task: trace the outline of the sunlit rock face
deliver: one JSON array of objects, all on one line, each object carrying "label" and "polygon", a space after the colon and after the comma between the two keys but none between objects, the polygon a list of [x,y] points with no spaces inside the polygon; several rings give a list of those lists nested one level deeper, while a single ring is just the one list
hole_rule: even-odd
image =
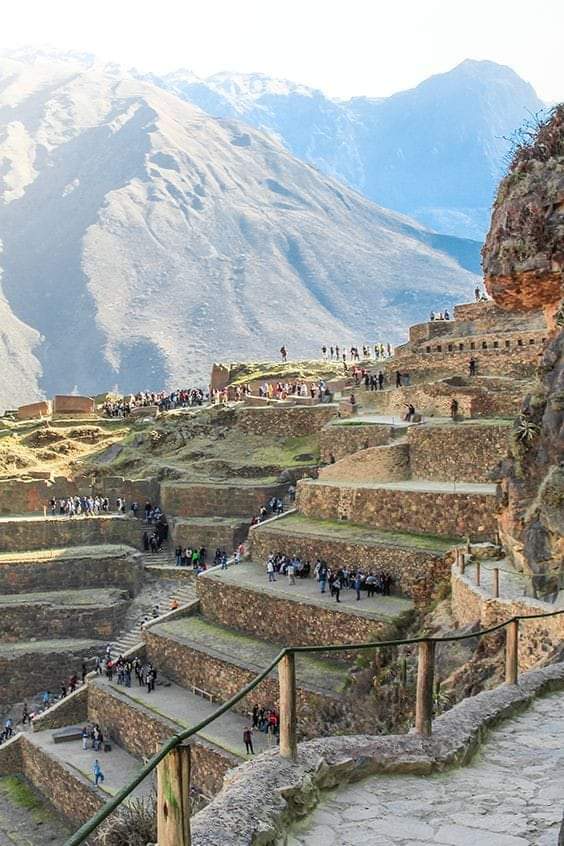
[{"label": "sunlit rock face", "polygon": [[506,309],[526,311],[543,307],[551,330],[540,366],[537,384],[525,401],[513,434],[512,457],[502,468],[501,478],[505,508],[501,518],[502,535],[509,551],[524,570],[544,575],[536,583],[539,593],[557,593],[564,559],[564,328],[563,288],[564,282],[564,108],[561,104],[515,153],[509,172],[500,185],[493,209],[491,225],[483,251],[483,265],[487,289],[497,303]]},{"label": "sunlit rock face", "polygon": [[529,310],[544,307],[552,319],[563,294],[564,266],[564,104],[554,110],[550,119],[540,127],[530,144],[521,146],[516,150],[509,172],[500,185],[493,209],[491,224],[483,250],[483,267],[487,289],[500,306],[516,310]]}]

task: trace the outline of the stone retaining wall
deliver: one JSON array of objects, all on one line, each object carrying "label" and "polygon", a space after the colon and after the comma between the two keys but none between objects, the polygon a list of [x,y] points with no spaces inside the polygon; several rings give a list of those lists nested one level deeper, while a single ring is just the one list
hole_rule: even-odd
[{"label": "stone retaining wall", "polygon": [[49,417],[52,413],[52,404],[50,400],[45,400],[18,407],[16,416],[18,420],[38,419],[44,417]]},{"label": "stone retaining wall", "polygon": [[388,629],[388,625],[382,621],[372,620],[350,613],[343,613],[333,606],[325,608],[319,606],[286,599],[256,590],[250,590],[231,583],[222,582],[218,577],[201,575],[197,581],[201,613],[210,620],[255,636],[285,645],[310,645],[361,642],[382,637]]},{"label": "stone retaining wall", "polygon": [[95,402],[93,398],[84,396],[66,395],[55,395],[53,399],[53,414],[94,414],[96,410]]},{"label": "stone retaining wall", "polygon": [[177,518],[173,520],[172,533],[172,544],[184,547],[205,547],[212,556],[216,546],[231,552],[246,539],[250,525],[250,521],[235,520],[227,521],[210,517],[209,521],[195,520]]},{"label": "stone retaining wall", "polygon": [[34,642],[28,641],[25,652],[20,649],[13,651],[7,645],[0,645],[0,679],[4,680],[0,687],[0,706],[23,701],[41,691],[49,690],[58,693],[63,680],[67,679],[74,673],[80,676],[82,662],[86,658],[103,654],[104,641],[82,640],[52,640],[52,651],[36,648]]},{"label": "stone retaining wall", "polygon": [[510,428],[506,425],[447,425],[442,426],[426,425],[409,428],[408,435],[411,472],[413,478],[440,481],[488,482],[491,472],[507,452]]},{"label": "stone retaining wall", "polygon": [[328,536],[324,537],[293,532],[277,531],[274,523],[271,530],[266,526],[253,528],[250,533],[250,554],[254,561],[265,561],[270,552],[294,553],[304,560],[314,561],[319,557],[327,561],[330,566],[341,566],[346,563],[363,569],[388,572],[394,577],[394,592],[409,596],[417,606],[425,608],[432,600],[435,592],[449,577],[453,553],[442,554],[414,548],[357,543]]},{"label": "stone retaining wall", "polygon": [[[541,334],[531,333],[534,344],[528,344],[529,336],[522,332],[523,346],[513,346],[509,349],[505,348],[506,335],[464,338],[440,339],[430,342],[431,352],[426,352],[426,346],[416,351],[406,349],[387,361],[384,366],[392,378],[397,370],[411,374],[413,381],[468,373],[468,362],[472,356],[476,361],[478,374],[495,376],[502,375],[521,378],[533,375],[539,362],[539,356],[543,347]],[[482,343],[488,343],[488,349],[482,350]],[[464,350],[459,350],[459,343],[464,344]],[[453,347],[452,351],[447,350],[449,342]],[[499,348],[492,348],[493,343],[497,343]],[[517,337],[512,343],[517,343]]]},{"label": "stone retaining wall", "polygon": [[87,721],[88,685],[84,684],[74,692],[70,694],[65,698],[33,718],[32,725],[32,731],[54,730],[81,723]]},{"label": "stone retaining wall", "polygon": [[42,639],[84,637],[109,640],[122,630],[129,600],[117,596],[109,597],[103,606],[88,606],[78,603],[74,606],[70,604],[60,605],[52,604],[57,601],[39,600],[35,602],[17,603],[0,603],[0,642],[17,642],[31,637]]},{"label": "stone retaining wall", "polygon": [[[478,621],[482,628],[492,627],[515,616],[526,616],[545,613],[557,610],[553,605],[526,597],[512,599],[496,598],[490,595],[485,589],[474,584],[469,577],[460,573],[458,568],[453,566],[451,579],[452,593],[452,606],[454,617],[461,626]],[[557,616],[520,621],[519,630],[519,665],[521,672],[535,667],[564,642],[564,614]]]},{"label": "stone retaining wall", "polygon": [[459,536],[486,537],[492,536],[497,529],[496,516],[496,498],[492,495],[392,489],[348,486],[317,482],[313,483],[303,480],[297,484],[297,509],[306,516],[318,519],[340,520],[344,519],[356,524],[369,526],[373,528],[440,535],[451,537]]},{"label": "stone retaining wall", "polygon": [[315,434],[321,430],[323,426],[336,416],[336,407],[328,404],[307,407],[290,406],[258,408],[246,407],[238,410],[236,421],[236,428],[247,433],[288,438]]},{"label": "stone retaining wall", "polygon": [[418,412],[427,417],[432,416],[450,417],[450,407],[452,399],[456,399],[459,405],[459,413],[463,418],[486,417],[504,417],[511,418],[517,415],[523,400],[523,392],[521,388],[499,391],[486,389],[480,386],[459,386],[449,385],[444,381],[438,381],[397,388],[392,388],[379,392],[371,392],[366,395],[366,402],[381,413],[402,416],[405,412],[406,403],[412,403]]},{"label": "stone retaining wall", "polygon": [[279,484],[264,485],[218,484],[167,482],[161,485],[162,506],[167,513],[182,517],[205,517],[211,515],[222,517],[243,517],[248,518],[259,513],[260,509],[272,496],[283,497],[288,486]]},{"label": "stone retaining wall", "polygon": [[358,482],[399,481],[408,479],[410,475],[410,453],[408,444],[397,443],[363,449],[336,462],[321,468],[319,472],[319,480],[330,480]]},{"label": "stone retaining wall", "polygon": [[328,465],[333,458],[337,461],[358,451],[388,443],[392,433],[392,427],[388,424],[338,424],[325,426],[320,433],[320,450],[321,460]]},{"label": "stone retaining wall", "polygon": [[113,544],[122,544],[141,549],[144,527],[142,521],[127,517],[91,517],[49,518],[43,519],[18,519],[3,521],[0,525],[0,552],[13,552],[40,549],[56,549],[68,547]]},{"label": "stone retaining wall", "polygon": [[[196,650],[180,639],[155,627],[143,634],[149,659],[161,668],[163,673],[181,686],[189,689],[194,686],[211,694],[220,702],[227,701],[255,678],[262,668],[253,667],[235,663],[232,657],[226,660],[205,650]],[[317,727],[320,708],[330,700],[336,701],[338,697],[332,697],[303,687],[298,684],[297,693],[298,717],[302,736],[313,736]],[[276,671],[232,709],[247,716],[257,702],[263,707],[279,707],[279,687]]]},{"label": "stone retaining wall", "polygon": [[117,587],[128,591],[131,596],[137,593],[141,585],[143,577],[143,565],[139,556],[103,557],[98,558],[84,557],[39,560],[34,562],[26,561],[0,561],[0,594],[14,594],[38,591],[49,591],[103,587]]},{"label": "stone retaining wall", "polygon": [[[88,719],[97,723],[122,747],[132,754],[142,759],[150,757],[163,743],[179,731],[179,726],[167,718],[131,701],[116,691],[107,689],[103,684],[89,684],[88,697]],[[191,742],[192,748],[192,783],[207,796],[213,796],[221,789],[226,771],[240,763],[240,759],[225,750],[215,746],[196,736]]]},{"label": "stone retaining wall", "polygon": [[[0,513],[18,515],[34,513],[41,514],[52,498],[58,499],[79,495],[90,495],[92,491],[91,476],[71,480],[64,477],[50,478],[48,473],[48,478],[34,479],[10,479],[0,480]],[[95,492],[110,499],[111,506],[115,508],[116,497],[125,497],[128,504],[136,500],[140,505],[140,514],[146,499],[153,504],[159,503],[159,483],[154,479],[132,480],[117,476],[107,476],[97,481]]]}]

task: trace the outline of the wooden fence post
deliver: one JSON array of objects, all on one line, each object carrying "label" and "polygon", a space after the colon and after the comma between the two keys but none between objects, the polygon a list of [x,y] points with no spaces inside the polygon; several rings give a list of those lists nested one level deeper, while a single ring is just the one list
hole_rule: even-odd
[{"label": "wooden fence post", "polygon": [[461,555],[460,573],[464,576],[466,560],[464,551],[462,552]]},{"label": "wooden fence post", "polygon": [[297,756],[297,716],[296,691],[295,655],[288,652],[280,661],[278,667],[280,698],[280,756],[295,761]]},{"label": "wooden fence post", "polygon": [[186,743],[178,746],[167,754],[157,767],[158,794],[157,799],[157,829],[159,846],[190,846],[191,842],[190,823],[190,745]]},{"label": "wooden fence post", "polygon": [[499,569],[500,568],[496,567],[493,572],[494,572],[494,596],[495,598],[499,598]]},{"label": "wooden fence post", "polygon": [[505,652],[506,662],[505,681],[509,684],[517,684],[519,671],[518,660],[519,620],[515,619],[510,621],[506,627],[506,639]]},{"label": "wooden fence post", "polygon": [[418,655],[418,663],[416,697],[416,715],[415,726],[418,733],[424,736],[430,736],[432,732],[433,692],[435,642],[430,640],[424,640],[419,642]]},{"label": "wooden fence post", "polygon": [[481,566],[480,561],[476,561],[476,585],[480,587],[481,577]]}]

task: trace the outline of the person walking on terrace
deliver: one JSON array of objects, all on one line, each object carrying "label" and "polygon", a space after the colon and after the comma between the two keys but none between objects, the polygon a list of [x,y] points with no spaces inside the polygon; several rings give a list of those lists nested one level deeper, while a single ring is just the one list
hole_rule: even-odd
[{"label": "person walking on terrace", "polygon": [[475,376],[476,374],[476,361],[473,356],[469,361],[469,375],[471,376]]},{"label": "person walking on terrace", "polygon": [[287,361],[287,350],[284,344],[280,349],[281,358],[284,363]]},{"label": "person walking on terrace", "polygon": [[354,587],[356,594],[356,598],[358,602],[361,599],[360,592],[362,584],[362,577],[360,571],[357,571],[354,581]]},{"label": "person walking on terrace", "polygon": [[273,560],[270,556],[267,561],[267,566],[266,566],[268,577],[268,582],[276,582],[275,573]]},{"label": "person walking on terrace", "polygon": [[245,746],[246,754],[254,754],[252,739],[252,728],[248,725],[243,732],[243,739]]},{"label": "person walking on terrace", "polygon": [[99,782],[104,782],[105,778],[101,769],[100,763],[96,758],[92,766],[93,773],[94,777],[95,785],[98,786]]}]

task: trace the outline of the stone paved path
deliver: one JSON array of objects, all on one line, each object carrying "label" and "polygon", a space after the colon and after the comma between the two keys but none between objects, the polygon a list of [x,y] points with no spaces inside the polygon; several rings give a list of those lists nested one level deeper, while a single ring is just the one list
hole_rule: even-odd
[{"label": "stone paved path", "polygon": [[[527,579],[521,574],[515,570],[510,560],[506,559],[501,559],[481,562],[480,571],[480,586],[493,596],[494,592],[494,568],[499,567],[499,596],[502,598],[519,598],[527,595]],[[475,585],[476,579],[476,564],[468,564],[465,569],[465,574]]]},{"label": "stone paved path", "polygon": [[557,846],[560,823],[564,807],[564,694],[558,693],[537,701],[526,713],[504,724],[491,734],[485,746],[468,766],[428,777],[402,776],[375,777],[328,794],[312,815],[294,828],[284,846],[433,846]]},{"label": "stone paved path", "polygon": [[434,481],[414,479],[392,482],[350,482],[327,479],[313,479],[306,482],[310,485],[328,486],[332,487],[381,489],[402,491],[471,494],[484,494],[494,496],[496,492],[496,485],[487,483],[474,483],[454,481]]}]

